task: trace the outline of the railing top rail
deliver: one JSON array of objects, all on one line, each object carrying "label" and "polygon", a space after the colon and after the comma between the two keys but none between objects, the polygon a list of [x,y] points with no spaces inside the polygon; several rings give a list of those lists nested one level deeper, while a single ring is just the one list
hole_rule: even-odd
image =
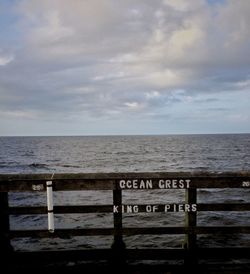
[{"label": "railing top rail", "polygon": [[201,172],[169,172],[165,173],[159,172],[148,172],[144,173],[77,173],[68,174],[64,173],[50,174],[0,174],[0,191],[44,191],[46,188],[46,181],[53,180],[53,188],[55,191],[70,190],[92,190],[137,189],[175,189],[198,188],[250,188],[250,172],[227,172],[223,173]]},{"label": "railing top rail", "polygon": [[0,182],[8,180],[8,181],[19,180],[64,180],[90,179],[109,180],[116,179],[134,179],[139,178],[137,179],[143,178],[147,179],[156,178],[154,179],[163,178],[175,178],[186,177],[193,178],[197,177],[208,178],[235,177],[246,177],[250,178],[250,171],[226,172],[199,172],[196,171],[192,172],[128,172],[106,173],[57,173],[23,174],[19,174],[15,173],[11,174],[0,174]]}]

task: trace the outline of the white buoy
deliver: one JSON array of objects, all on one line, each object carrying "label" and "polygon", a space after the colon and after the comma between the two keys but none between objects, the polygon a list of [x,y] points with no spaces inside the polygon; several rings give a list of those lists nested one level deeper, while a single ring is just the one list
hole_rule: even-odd
[{"label": "white buoy", "polygon": [[48,228],[49,232],[53,233],[54,231],[54,221],[53,204],[53,196],[52,181],[48,181],[46,182],[47,190],[47,203],[48,219]]}]

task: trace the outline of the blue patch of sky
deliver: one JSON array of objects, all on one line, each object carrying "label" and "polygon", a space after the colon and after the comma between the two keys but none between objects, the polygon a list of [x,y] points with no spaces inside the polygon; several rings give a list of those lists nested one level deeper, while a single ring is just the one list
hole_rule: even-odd
[{"label": "blue patch of sky", "polygon": [[226,0],[206,0],[209,5],[220,4],[225,4]]},{"label": "blue patch of sky", "polygon": [[14,6],[16,1],[1,1],[0,4],[0,23],[2,27],[5,26],[5,27],[10,25],[16,22],[17,18],[17,14],[15,12]]},{"label": "blue patch of sky", "polygon": [[20,18],[15,9],[16,3],[19,1],[13,0],[4,0],[0,2],[0,47],[3,46],[7,47],[18,39],[20,32],[18,28],[17,23],[18,22]]}]

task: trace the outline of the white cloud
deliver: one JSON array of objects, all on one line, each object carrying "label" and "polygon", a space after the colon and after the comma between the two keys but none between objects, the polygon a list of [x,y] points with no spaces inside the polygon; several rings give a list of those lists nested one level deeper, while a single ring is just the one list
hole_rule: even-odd
[{"label": "white cloud", "polygon": [[124,106],[126,106],[128,110],[134,111],[138,111],[144,108],[144,105],[142,103],[134,102],[126,102],[125,101]]},{"label": "white cloud", "polygon": [[165,88],[174,87],[178,86],[182,80],[179,72],[174,72],[173,70],[167,69],[165,70],[152,72],[151,74],[150,72],[147,78],[148,80],[149,81],[155,85],[153,86]]},{"label": "white cloud", "polygon": [[202,3],[202,1],[196,0],[189,1],[183,0],[164,0],[163,2],[168,6],[169,6],[178,11],[182,12],[186,12],[195,8],[197,8],[197,5],[201,5]]},{"label": "white cloud", "polygon": [[0,66],[4,66],[8,64],[14,60],[14,56],[9,54],[2,54],[2,50],[0,48]]},{"label": "white cloud", "polygon": [[44,24],[36,28],[33,33],[31,31],[30,37],[32,42],[35,44],[43,46],[47,41],[48,45],[53,45],[53,44],[62,42],[71,37],[75,34],[73,29],[72,28],[63,26],[62,22],[61,21],[60,16],[58,11],[52,11],[45,14],[45,20]]},{"label": "white cloud", "polygon": [[[102,117],[120,115],[124,109],[147,115],[167,117],[170,113],[159,113],[159,111],[167,112],[171,105],[175,106],[181,102],[185,107],[195,103],[196,94],[217,94],[222,93],[225,97],[229,91],[249,90],[250,61],[248,57],[250,53],[250,1],[240,0],[228,0],[216,5],[210,5],[204,0],[128,0],[124,1],[110,0],[53,0],[22,0],[16,2],[18,15],[15,24],[18,42],[14,46],[13,41],[6,35],[6,41],[0,45],[3,49],[0,53],[0,108],[13,110],[17,106],[20,111],[37,109],[42,112],[54,112],[63,117],[68,114],[70,116]],[[6,50],[6,44],[10,44],[10,51]],[[183,94],[178,93],[182,89]]]},{"label": "white cloud", "polygon": [[169,51],[169,55],[174,59],[180,59],[187,58],[186,54],[197,47],[199,47],[202,42],[204,38],[204,34],[202,30],[199,27],[195,26],[190,26],[190,27],[183,29],[178,30],[174,32],[169,40],[169,46],[168,44]]},{"label": "white cloud", "polygon": [[146,98],[149,99],[157,98],[160,97],[160,93],[157,91],[150,91],[152,92],[147,92],[146,94]]},{"label": "white cloud", "polygon": [[27,110],[29,111],[12,110],[14,111],[0,111],[0,114],[1,118],[5,117],[13,119],[33,119],[38,118],[38,117],[37,113]]},{"label": "white cloud", "polygon": [[117,79],[125,77],[125,73],[121,71],[118,72],[109,74],[109,73],[103,75],[99,75],[92,78],[93,81],[99,81],[108,80]]},{"label": "white cloud", "polygon": [[[245,1],[226,1],[227,5],[216,7],[216,14],[213,6],[209,6],[204,0],[196,0],[191,2],[182,0],[148,1],[138,0],[134,1],[118,2],[113,0],[105,1],[101,0],[85,1],[77,0],[73,2],[68,0],[54,1],[40,1],[36,0],[30,1],[22,0],[19,8],[27,27],[27,50],[42,60],[48,62],[58,60],[66,62],[81,63],[88,62],[96,65],[96,70],[99,71],[98,63],[108,61],[112,64],[120,62],[122,71],[130,69],[132,75],[143,79],[153,72],[158,71],[170,71],[174,67],[175,71],[180,70],[185,66],[192,70],[206,73],[206,66],[219,67],[225,63],[246,62],[245,55],[250,48],[245,46],[249,35],[249,3]],[[232,52],[237,51],[238,57]],[[169,10],[170,6],[174,10]]]}]

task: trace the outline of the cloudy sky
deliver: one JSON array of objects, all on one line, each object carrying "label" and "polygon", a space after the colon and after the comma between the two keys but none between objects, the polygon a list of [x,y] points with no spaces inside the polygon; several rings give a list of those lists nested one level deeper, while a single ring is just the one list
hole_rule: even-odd
[{"label": "cloudy sky", "polygon": [[145,134],[233,133],[250,132],[250,0],[73,0],[0,0],[0,135],[80,135]]}]

